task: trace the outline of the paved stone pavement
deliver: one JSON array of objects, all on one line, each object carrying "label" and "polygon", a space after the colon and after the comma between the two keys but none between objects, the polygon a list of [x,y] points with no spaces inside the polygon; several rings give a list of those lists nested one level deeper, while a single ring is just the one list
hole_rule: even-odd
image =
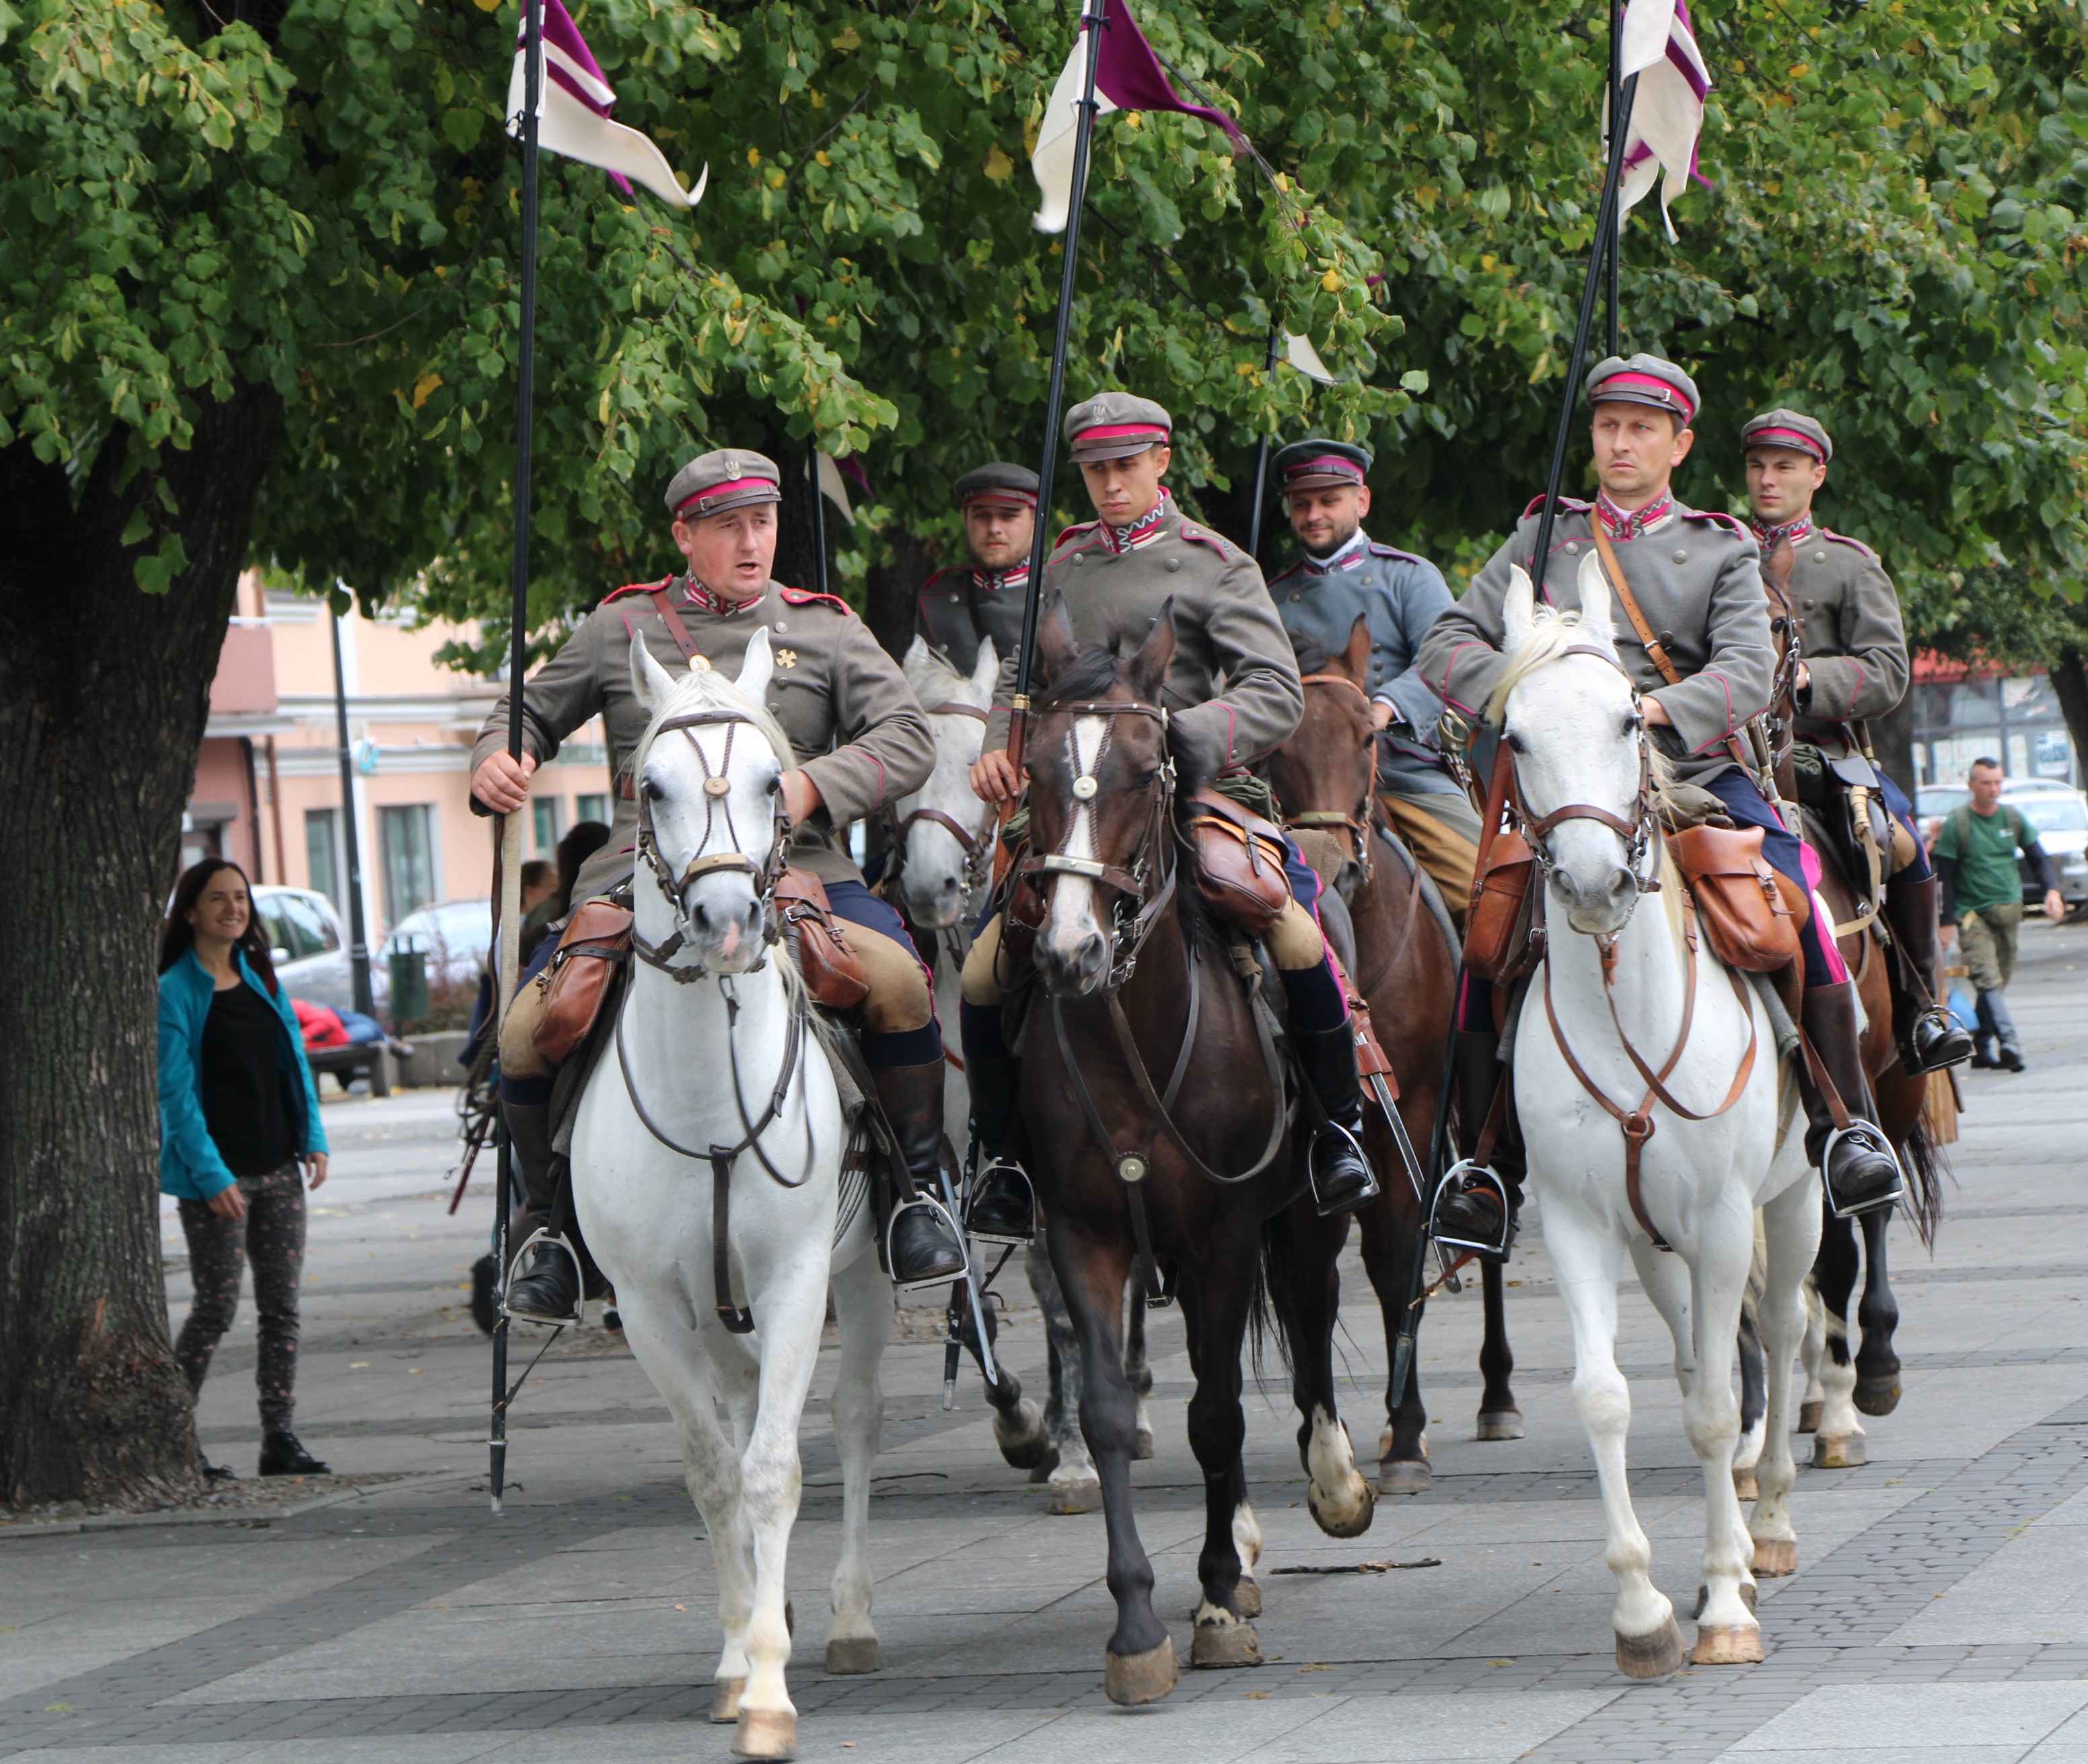
[{"label": "paved stone pavement", "polygon": [[[1438,1302],[1423,1341],[1438,1485],[1429,1497],[1381,1501],[1367,1537],[1329,1540],[1307,1518],[1283,1390],[1250,1401],[1249,1472],[1266,1536],[1263,1669],[1189,1674],[1166,1704],[1120,1712],[1102,1698],[1099,1656],[1109,1625],[1099,1516],[1055,1518],[995,1454],[974,1381],[952,1415],[939,1410],[940,1348],[917,1339],[892,1352],[874,1535],[884,1672],[828,1680],[818,1669],[838,1503],[821,1386],[806,1429],[807,1490],[790,1571],[806,1635],[794,1673],[804,1758],[912,1764],[1176,1758],[1221,1761],[1788,1760],[1830,1753],[1869,1764],[2088,1764],[2088,1245],[2082,1145],[2088,1120],[2088,930],[2035,929],[2014,997],[2035,1070],[2024,1076],[1971,1074],[1952,1208],[1933,1262],[1896,1231],[1906,1399],[1871,1429],[1868,1467],[1799,1476],[1800,1573],[1761,1587],[1767,1663],[1631,1685],[1613,1670],[1599,1506],[1568,1391],[1570,1348],[1535,1234],[1510,1271],[1525,1441],[1475,1444],[1477,1296]],[[597,1331],[553,1350],[517,1404],[508,1513],[492,1517],[483,1489],[486,1349],[461,1308],[465,1269],[483,1246],[485,1187],[451,1220],[437,1191],[454,1153],[445,1098],[328,1103],[338,1174],[315,1202],[298,1420],[305,1438],[343,1471],[434,1473],[290,1518],[0,1540],[0,1755],[86,1764],[428,1764],[725,1758],[730,1735],[704,1721],[716,1649],[713,1578],[662,1406],[614,1337]],[[1636,1296],[1627,1301],[1622,1353],[1635,1382],[1634,1492],[1662,1586],[1685,1612],[1698,1576],[1702,1510],[1658,1320]],[[1188,1374],[1177,1319],[1154,1326],[1158,1455],[1136,1468],[1140,1521],[1185,1659],[1202,1497],[1180,1419]],[[201,1406],[205,1449],[247,1471],[254,1453],[250,1313],[224,1348]],[[1376,1307],[1350,1268],[1346,1405],[1359,1443],[1377,1433],[1384,1365]],[[1269,1568],[1435,1557],[1441,1565],[1371,1575],[1282,1578]],[[1042,1368],[1041,1331],[1025,1301],[1003,1339],[1025,1381]],[[178,1318],[187,1297],[178,1229],[169,1218],[169,1297]]]}]

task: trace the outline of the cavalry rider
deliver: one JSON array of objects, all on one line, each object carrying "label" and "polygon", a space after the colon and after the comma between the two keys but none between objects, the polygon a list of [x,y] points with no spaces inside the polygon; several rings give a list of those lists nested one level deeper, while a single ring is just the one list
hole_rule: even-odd
[{"label": "cavalry rider", "polygon": [[[1898,596],[1876,554],[1859,541],[1832,532],[1813,519],[1812,502],[1826,477],[1833,446],[1823,425],[1801,412],[1780,408],[1752,417],[1742,430],[1748,496],[1766,576],[1789,569],[1786,587],[1799,642],[1794,737],[1829,759],[1864,759],[1846,724],[1893,711],[1906,692],[1910,668]],[[1911,805],[1896,783],[1872,764],[1885,806],[1906,837],[1893,844],[1911,856],[1886,883],[1881,906],[1904,960],[1889,963],[1896,1036],[1903,1065],[1911,1074],[1935,1070],[1971,1057],[1972,1040],[1936,1002],[1939,885],[1913,820]]]},{"label": "cavalry rider", "polygon": [[[1264,758],[1294,732],[1303,709],[1299,676],[1258,566],[1234,544],[1181,515],[1162,480],[1170,462],[1171,416],[1155,401],[1110,391],[1077,406],[1066,416],[1063,432],[1099,518],[1062,533],[1045,568],[1044,596],[1063,595],[1076,641],[1088,645],[1149,629],[1170,603],[1178,647],[1162,697],[1174,728],[1209,751],[1222,778]],[[1286,988],[1290,1041],[1329,1125],[1316,1136],[1308,1161],[1315,1199],[1323,1213],[1350,1210],[1372,1197],[1376,1185],[1361,1150],[1361,1095],[1345,997],[1333,972],[1315,912],[1318,880],[1291,844],[1286,867],[1294,899],[1264,938]],[[978,1198],[1012,1213],[1024,1202],[1027,1180],[1002,1160],[1016,1111],[1017,1068],[1001,1034],[998,915],[984,925],[964,967],[961,1014],[976,1131],[994,1161],[981,1185]],[[1006,747],[1017,657],[1005,657],[984,754],[972,771],[973,787],[986,801],[1011,801],[1021,790]]]},{"label": "cavalry rider", "polygon": [[1273,462],[1294,531],[1303,549],[1297,562],[1269,587],[1286,631],[1331,657],[1344,652],[1358,617],[1367,618],[1371,645],[1367,690],[1380,739],[1376,788],[1379,802],[1394,828],[1438,884],[1452,912],[1461,918],[1470,893],[1479,832],[1479,819],[1436,746],[1443,705],[1415,666],[1421,641],[1438,616],[1454,604],[1440,570],[1428,561],[1371,539],[1361,525],[1371,507],[1371,493],[1366,481],[1373,456],[1354,444],[1310,438],[1281,450]]},{"label": "cavalry rider", "polygon": [[[1717,795],[1735,826],[1762,829],[1765,861],[1801,890],[1807,890],[1799,843],[1730,750],[1735,732],[1767,706],[1774,685],[1774,654],[1755,538],[1731,516],[1687,508],[1672,493],[1670,479],[1692,446],[1698,389],[1682,369],[1657,357],[1605,359],[1585,381],[1600,490],[1594,504],[1561,498],[1544,583],[1545,600],[1555,605],[1578,605],[1577,570],[1599,520],[1653,638],[1680,677],[1671,686],[1620,605],[1613,611],[1614,639],[1622,664],[1639,693],[1649,737],[1679,780]],[[1902,1183],[1888,1144],[1869,1121],[1870,1105],[1859,1047],[1855,989],[1811,915],[1803,934],[1803,1027],[1852,1121],[1851,1130],[1834,1138],[1832,1105],[1799,1066],[1808,1124],[1806,1148],[1842,1211],[1884,1205],[1897,1197]],[[1542,497],[1423,642],[1422,671],[1454,712],[1476,722],[1502,670],[1503,607],[1514,566],[1534,571]],[[1510,1198],[1506,1220],[1491,1185],[1476,1173],[1441,1202],[1436,1222],[1443,1236],[1482,1244],[1513,1236],[1524,1168],[1511,1093],[1493,1168]],[[1500,1076],[1493,988],[1466,976],[1454,1059],[1466,1141],[1477,1138]]]},{"label": "cavalry rider", "polygon": [[995,461],[968,473],[956,481],[953,491],[962,513],[971,565],[940,570],[930,578],[918,599],[916,630],[961,675],[971,673],[983,640],[991,636],[1003,661],[1016,651],[1021,634],[1037,510],[1038,474],[1017,464]]},{"label": "cavalry rider", "polygon": [[[602,717],[617,788],[610,839],[581,869],[572,895],[575,904],[631,877],[638,813],[629,762],[650,719],[631,684],[630,651],[634,634],[678,675],[695,658],[735,674],[756,631],[769,631],[775,666],[767,701],[800,761],[781,780],[791,863],[817,875],[871,989],[859,1010],[862,1049],[916,1191],[939,1192],[944,1056],[927,981],[893,909],[869,893],[845,845],[849,824],[918,786],[933,767],[932,736],[917,700],[896,665],[844,601],[772,580],[781,473],[770,459],[742,449],[701,455],[675,473],[665,498],[687,572],[608,595],[524,686],[523,755],[519,765],[508,755],[505,694],[482,727],[473,754],[473,807],[480,813],[518,813],[526,805],[530,775],[592,717]],[[549,1108],[551,1072],[528,1045],[538,993],[524,987],[502,1031],[502,1102],[534,1227],[544,1225],[554,1203]],[[956,1276],[963,1252],[940,1218],[925,1206],[902,1205],[892,1231],[892,1277],[903,1284]],[[570,1316],[577,1296],[570,1260],[546,1244],[507,1294],[511,1313],[554,1320]],[[548,961],[558,939],[546,938],[537,966]]]}]

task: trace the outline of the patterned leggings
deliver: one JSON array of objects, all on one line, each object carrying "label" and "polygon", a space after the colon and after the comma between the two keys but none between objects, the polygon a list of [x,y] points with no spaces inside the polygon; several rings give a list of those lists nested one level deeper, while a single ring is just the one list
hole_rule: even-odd
[{"label": "patterned leggings", "polygon": [[183,1198],[178,1207],[189,1251],[193,1305],[176,1343],[176,1359],[195,1392],[200,1390],[218,1342],[233,1322],[245,1262],[251,1260],[259,1316],[257,1382],[259,1416],[263,1432],[288,1430],[291,1424],[299,1324],[297,1297],[306,1237],[306,1206],[299,1165],[294,1161],[264,1176],[237,1179],[248,1209],[243,1220],[221,1219],[205,1200]]}]

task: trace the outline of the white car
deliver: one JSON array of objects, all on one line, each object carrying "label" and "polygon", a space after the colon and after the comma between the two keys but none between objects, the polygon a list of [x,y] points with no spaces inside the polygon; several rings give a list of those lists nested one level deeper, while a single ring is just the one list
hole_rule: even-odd
[{"label": "white car", "polygon": [[387,1017],[390,980],[389,959],[393,952],[417,949],[425,953],[430,986],[473,985],[486,961],[492,941],[491,902],[483,897],[450,901],[421,908],[402,919],[371,954],[371,980],[379,1017]]},{"label": "white car", "polygon": [[[2004,784],[2000,800],[2017,809],[2038,831],[2039,842],[2058,873],[2059,890],[2069,911],[2077,911],[2088,903],[2088,795],[2060,781],[2027,779],[2010,780]],[[2041,906],[2044,891],[2027,861],[2022,863],[2026,906]]]},{"label": "white car", "polygon": [[314,891],[263,884],[251,890],[254,903],[272,947],[271,955],[277,974],[292,997],[343,1011],[353,1007],[353,989],[345,932],[330,899]]}]

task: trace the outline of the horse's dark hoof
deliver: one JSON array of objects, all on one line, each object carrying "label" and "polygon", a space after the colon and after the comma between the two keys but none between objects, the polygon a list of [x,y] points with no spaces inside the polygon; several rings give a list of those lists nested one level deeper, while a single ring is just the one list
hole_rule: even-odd
[{"label": "horse's dark hoof", "polygon": [[1381,1463],[1377,1489],[1381,1496],[1414,1496],[1429,1493],[1432,1487],[1432,1471],[1426,1460],[1390,1460]]},{"label": "horse's dark hoof", "polygon": [[1899,1377],[1896,1373],[1870,1377],[1858,1377],[1851,1399],[1856,1409],[1863,1415],[1877,1417],[1890,1415],[1897,1408],[1902,1393]]},{"label": "horse's dark hoof", "polygon": [[1835,1469],[1863,1467],[1868,1462],[1864,1437],[1860,1434],[1832,1436],[1816,1433],[1813,1444],[1812,1464],[1815,1468]]},{"label": "horse's dark hoof", "polygon": [[1504,1442],[1518,1440],[1525,1437],[1525,1424],[1519,1411],[1510,1409],[1496,1412],[1481,1412],[1478,1416],[1476,1437],[1478,1442]]},{"label": "horse's dark hoof", "polygon": [[1192,1667],[1197,1669],[1222,1669],[1261,1666],[1265,1662],[1256,1633],[1250,1623],[1241,1621],[1229,1623],[1197,1623],[1192,1640]]},{"label": "horse's dark hoof", "polygon": [[1679,1670],[1687,1659],[1688,1651],[1678,1625],[1671,1614],[1663,1629],[1642,1638],[1615,1635],[1615,1660],[1619,1670],[1630,1678],[1645,1680],[1667,1677]]},{"label": "horse's dark hoof", "polygon": [[1041,1412],[1034,1403],[1023,1398],[1009,1411],[995,1411],[993,1429],[995,1442],[1005,1463],[1013,1468],[1032,1471],[1044,1466],[1048,1475],[1047,1459],[1055,1464],[1057,1452],[1049,1433],[1044,1429]]},{"label": "horse's dark hoof", "polygon": [[1172,1637],[1167,1637],[1156,1647],[1128,1657],[1106,1652],[1105,1690],[1110,1700],[1120,1706],[1135,1706],[1161,1700],[1173,1691],[1179,1674]]},{"label": "horse's dark hoof", "polygon": [[829,1675],[840,1676],[877,1672],[882,1666],[879,1640],[875,1635],[865,1637],[831,1638],[825,1647],[824,1672]]},{"label": "horse's dark hoof", "polygon": [[1816,1433],[1823,1414],[1824,1402],[1819,1399],[1801,1401],[1795,1431],[1800,1433]]}]

